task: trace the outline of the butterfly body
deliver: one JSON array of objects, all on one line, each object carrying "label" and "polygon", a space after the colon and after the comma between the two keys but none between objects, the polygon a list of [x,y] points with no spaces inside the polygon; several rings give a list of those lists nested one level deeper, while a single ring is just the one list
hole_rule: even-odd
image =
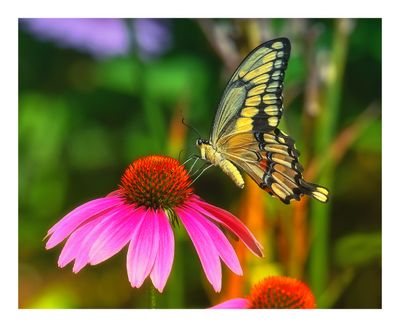
[{"label": "butterfly body", "polygon": [[243,178],[241,174],[235,165],[230,161],[225,158],[219,150],[212,145],[209,141],[205,141],[200,138],[197,142],[197,146],[199,147],[201,155],[201,159],[209,162],[215,166],[219,166],[225,174],[229,176],[239,188],[244,188],[244,182]]},{"label": "butterfly body", "polygon": [[217,111],[209,140],[198,139],[197,144],[201,153],[201,158],[222,169],[240,188],[244,188],[244,182],[238,167],[245,172],[263,189],[286,204],[293,200],[299,200],[302,195],[306,194],[322,202],[328,202],[328,191],[323,187],[305,181],[302,176],[303,168],[298,160],[299,154],[292,139],[277,127],[283,112],[283,98],[282,93],[284,76],[290,54],[290,41],[286,38],[279,38],[264,43],[253,50],[242,62],[232,76],[224,92]]}]

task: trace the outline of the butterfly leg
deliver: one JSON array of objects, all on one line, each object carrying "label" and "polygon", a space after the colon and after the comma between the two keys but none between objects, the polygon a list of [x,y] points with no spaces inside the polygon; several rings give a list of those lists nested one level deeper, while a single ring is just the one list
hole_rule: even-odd
[{"label": "butterfly leg", "polygon": [[[204,168],[203,169],[204,165],[203,164],[202,170],[194,179],[189,185],[190,186],[206,171],[211,167],[214,166],[210,163],[206,163],[205,165],[207,166]],[[196,173],[200,170],[198,168],[195,173]]]}]

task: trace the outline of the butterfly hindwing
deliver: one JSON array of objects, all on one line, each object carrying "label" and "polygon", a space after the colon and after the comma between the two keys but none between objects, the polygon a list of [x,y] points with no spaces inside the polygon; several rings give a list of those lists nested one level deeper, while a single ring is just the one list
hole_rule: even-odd
[{"label": "butterfly hindwing", "polygon": [[283,108],[282,105],[282,93],[284,76],[290,54],[290,43],[288,39],[284,38],[280,38],[264,43],[255,49],[245,58],[231,78],[224,93],[216,115],[211,136],[212,143],[217,144],[219,140],[226,138],[235,133],[248,132],[266,132],[274,129],[279,123]]},{"label": "butterfly hindwing", "polygon": [[328,193],[326,189],[317,185],[306,182],[303,178],[303,168],[298,159],[299,154],[292,139],[277,128],[266,133],[258,132],[251,134],[237,134],[231,138],[225,145],[225,149],[223,153],[227,158],[247,172],[260,187],[272,195],[277,196],[282,202],[287,203],[294,199],[298,201],[303,194],[311,196],[322,202],[326,202]]}]

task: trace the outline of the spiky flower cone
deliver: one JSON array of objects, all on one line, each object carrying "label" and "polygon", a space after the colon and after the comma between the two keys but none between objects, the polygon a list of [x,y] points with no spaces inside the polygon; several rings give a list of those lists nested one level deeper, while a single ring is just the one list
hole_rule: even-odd
[{"label": "spiky flower cone", "polygon": [[304,309],[310,309],[315,308],[315,298],[308,286],[302,282],[292,278],[280,276],[275,276],[266,278],[254,286],[248,298],[250,308],[260,309],[264,308],[277,309],[297,309],[295,308]]}]

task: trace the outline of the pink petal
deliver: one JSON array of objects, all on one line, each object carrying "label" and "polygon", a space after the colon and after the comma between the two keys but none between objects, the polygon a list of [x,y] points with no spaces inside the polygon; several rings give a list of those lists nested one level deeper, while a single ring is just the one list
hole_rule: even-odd
[{"label": "pink petal", "polygon": [[153,267],[159,245],[159,231],[157,215],[154,210],[148,209],[141,219],[133,235],[128,249],[127,262],[128,277],[132,287],[136,287],[138,288],[141,286]]},{"label": "pink petal", "polygon": [[158,219],[160,240],[159,238],[159,246],[157,254],[153,268],[150,275],[152,281],[155,287],[161,292],[162,292],[164,288],[171,271],[174,255],[174,239],[173,232],[168,219],[163,211],[158,211],[156,214],[156,219]]},{"label": "pink petal", "polygon": [[248,248],[256,255],[263,258],[263,249],[261,245],[256,239],[249,229],[237,218],[228,212],[222,209],[209,204],[202,200],[197,196],[193,195],[190,200],[185,203],[191,207],[221,224],[230,230],[241,239]]},{"label": "pink petal", "polygon": [[101,198],[90,201],[76,208],[68,214],[52,227],[48,232],[47,236],[51,235],[50,239],[46,242],[46,249],[49,249],[55,246],[61,242],[76,229],[87,221],[95,219],[98,216],[104,214],[116,206],[122,203],[121,199],[118,197],[111,197],[107,198]]},{"label": "pink petal", "polygon": [[108,212],[104,215],[100,217],[96,224],[93,227],[87,234],[85,238],[81,241],[81,245],[76,255],[74,264],[73,268],[73,272],[76,273],[80,271],[85,265],[89,263],[89,254],[92,247],[98,238],[104,231],[108,227],[110,223],[117,219],[120,214],[125,211],[125,208],[122,206],[118,208],[115,208]]},{"label": "pink petal", "polygon": [[116,219],[108,224],[108,225],[98,237],[91,247],[89,254],[89,261],[91,265],[95,265],[104,261],[120,251],[130,240],[135,230],[138,226],[139,216],[143,216],[145,212],[142,208],[135,208],[127,205],[125,212],[121,212]]},{"label": "pink petal", "polygon": [[110,197],[119,196],[121,195],[120,190],[115,190],[106,195],[106,197]]},{"label": "pink petal", "polygon": [[176,211],[187,231],[196,249],[207,278],[212,285],[215,291],[218,292],[221,290],[221,278],[222,280],[221,266],[218,252],[210,236],[207,231],[197,219],[189,214],[182,208],[177,208]]},{"label": "pink petal", "polygon": [[226,237],[220,229],[201,214],[194,210],[190,208],[185,208],[186,211],[193,217],[206,229],[212,240],[221,258],[232,271],[238,275],[242,275],[243,273],[239,261],[235,252],[232,246]]},{"label": "pink petal", "polygon": [[217,305],[212,307],[212,309],[244,309],[248,308],[248,300],[244,298],[235,298],[221,303]]},{"label": "pink petal", "polygon": [[88,234],[99,222],[102,218],[98,218],[91,221],[80,227],[75,231],[72,234],[68,239],[65,245],[62,250],[58,260],[58,266],[61,268],[65,267],[68,264],[73,260],[74,260],[78,253],[84,239]]}]

